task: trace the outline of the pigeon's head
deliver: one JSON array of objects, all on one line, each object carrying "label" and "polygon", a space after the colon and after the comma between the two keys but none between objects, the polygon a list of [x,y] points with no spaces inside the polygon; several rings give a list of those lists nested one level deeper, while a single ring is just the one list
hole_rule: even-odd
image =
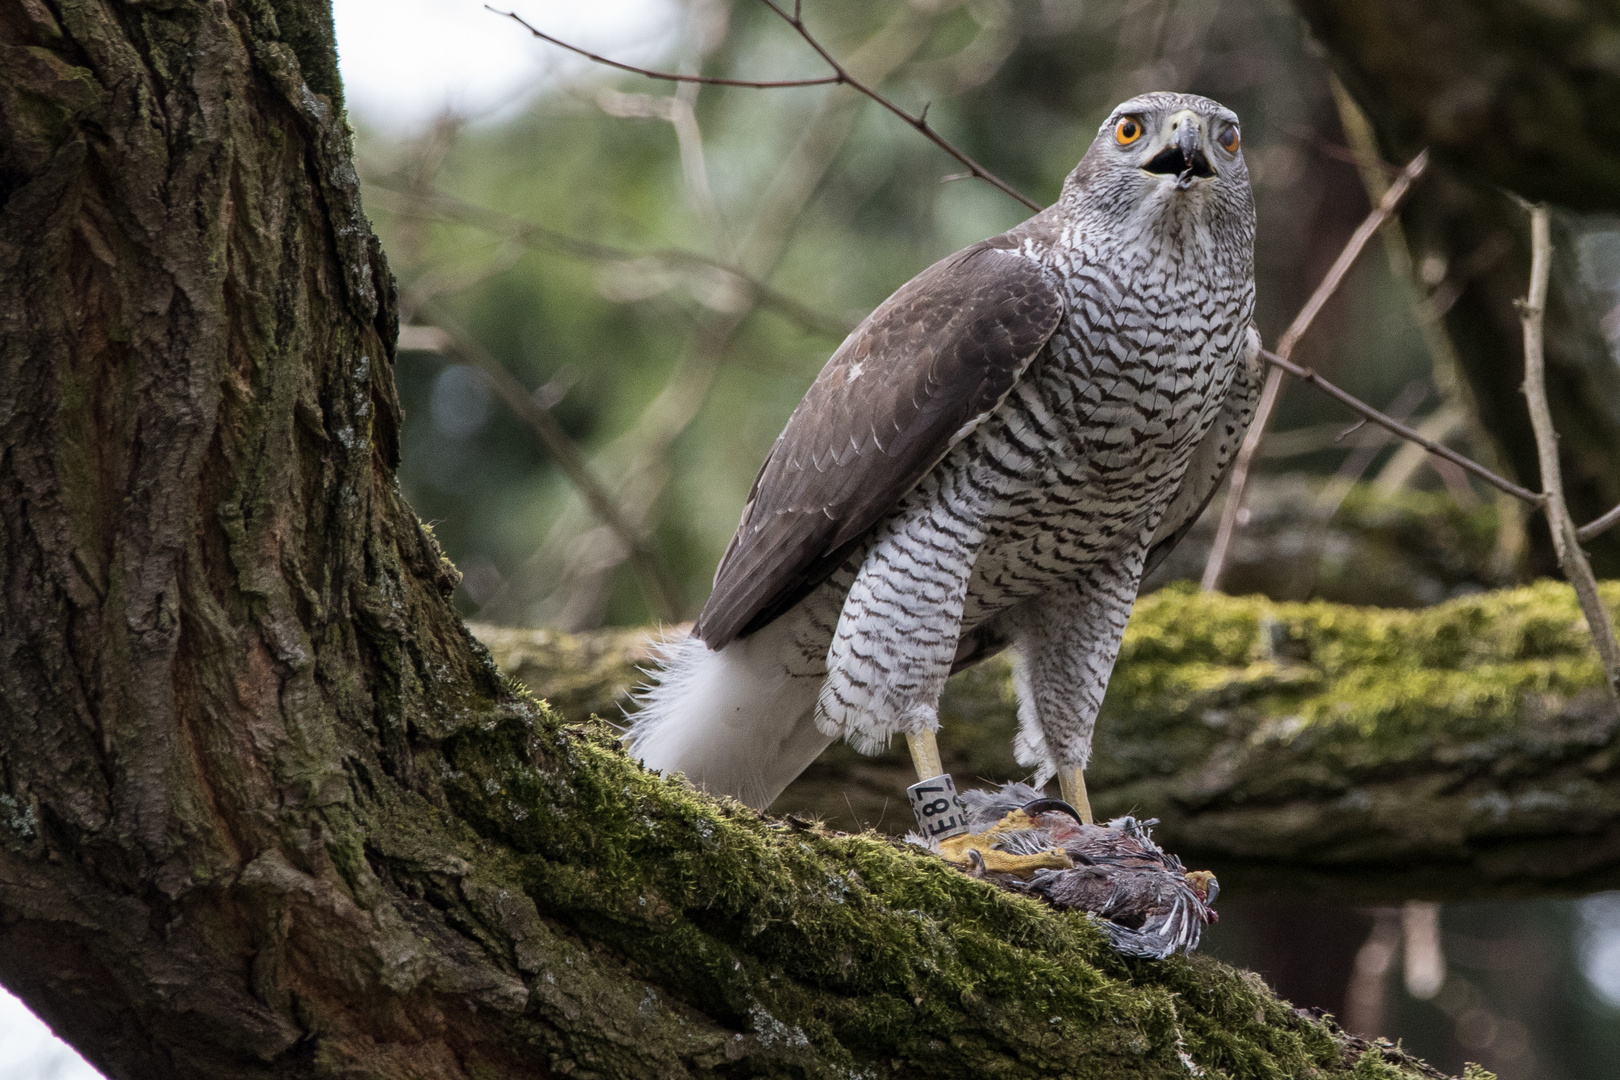
[{"label": "pigeon's head", "polygon": [[1237,115],[1216,101],[1196,95],[1158,91],[1132,98],[1115,108],[1100,128],[1094,142],[1065,185],[1063,200],[1093,223],[1100,220],[1122,226],[1196,223],[1223,231],[1234,229],[1252,239],[1254,213],[1249,176],[1243,156],[1242,135]]},{"label": "pigeon's head", "polygon": [[[1205,870],[1187,872],[1184,876],[1188,884],[1204,905],[1211,907],[1216,901],[1219,891],[1219,884],[1213,872]],[[1216,914],[1210,910],[1207,921],[1212,922],[1216,921]]]}]

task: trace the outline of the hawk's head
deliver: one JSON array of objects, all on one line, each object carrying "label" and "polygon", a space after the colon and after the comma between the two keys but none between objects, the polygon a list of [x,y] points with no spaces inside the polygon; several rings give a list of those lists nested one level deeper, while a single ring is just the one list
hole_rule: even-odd
[{"label": "hawk's head", "polygon": [[1099,217],[1115,224],[1158,225],[1189,222],[1252,234],[1254,208],[1237,115],[1216,101],[1191,94],[1159,92],[1137,96],[1114,109],[1065,186],[1063,201],[1095,221]]}]

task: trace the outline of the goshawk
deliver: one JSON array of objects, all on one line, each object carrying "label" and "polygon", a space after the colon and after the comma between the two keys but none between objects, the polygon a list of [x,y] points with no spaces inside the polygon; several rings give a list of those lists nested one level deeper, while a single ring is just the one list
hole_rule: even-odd
[{"label": "goshawk", "polygon": [[908,735],[922,775],[929,773],[941,691],[950,673],[1012,646],[1020,723],[1014,752],[1042,784],[1056,772],[1066,798],[1086,811],[1083,777],[1099,707],[1142,576],[1184,535],[1224,475],[1256,401],[1259,338],[1252,328],[1254,208],[1236,115],[1212,99],[1158,92],[1128,100],[1110,115],[1054,205],[1011,230],[946,257],[905,284],[852,332],[816,378],[762,466],[693,632],[669,648],[626,738],[644,764],[763,808],[836,737],[873,753],[897,733]]}]

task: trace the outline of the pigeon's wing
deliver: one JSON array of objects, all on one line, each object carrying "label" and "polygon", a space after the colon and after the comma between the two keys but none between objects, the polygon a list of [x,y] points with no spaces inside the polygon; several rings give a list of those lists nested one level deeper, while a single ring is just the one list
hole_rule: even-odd
[{"label": "pigeon's wing", "polygon": [[694,634],[716,649],[765,625],[799,601],[836,570],[851,549],[968,432],[1000,404],[1055,330],[1063,313],[1063,300],[1036,263],[999,238],[960,251],[923,271],[876,309],[844,342],[819,375],[788,422],[759,473]]},{"label": "pigeon's wing", "polygon": [[1213,424],[1195,450],[1180,487],[1161,520],[1152,540],[1141,576],[1145,580],[1163,561],[1192,528],[1230,471],[1256,409],[1264,381],[1259,358],[1260,338],[1252,324],[1247,331],[1242,358],[1225,401]]}]

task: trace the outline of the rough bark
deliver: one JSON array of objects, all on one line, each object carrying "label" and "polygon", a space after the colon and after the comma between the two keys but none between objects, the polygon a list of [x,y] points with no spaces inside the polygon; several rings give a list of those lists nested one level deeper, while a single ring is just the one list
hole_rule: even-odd
[{"label": "rough bark", "polygon": [[[1511,194],[1583,214],[1620,214],[1620,119],[1613,107],[1620,85],[1613,43],[1620,39],[1620,13],[1612,4],[1458,0],[1295,0],[1337,72],[1371,117],[1389,158],[1402,161],[1428,146],[1435,163],[1401,215],[1419,260],[1435,255],[1446,276],[1437,293],[1449,305],[1445,319],[1485,431],[1497,441],[1517,478],[1537,486],[1535,444],[1519,387],[1523,369],[1516,301],[1524,295],[1530,257],[1527,218]],[[1620,368],[1600,326],[1620,284],[1611,282],[1595,297],[1577,265],[1577,237],[1591,222],[1567,215],[1554,224],[1557,259],[1547,318],[1548,392],[1557,428],[1572,514],[1585,523],[1620,502]],[[1590,545],[1599,574],[1620,575],[1620,535],[1613,532]],[[1531,530],[1543,573],[1555,568],[1545,528]]]},{"label": "rough bark", "polygon": [[358,204],[325,5],[306,0],[122,3],[111,0],[12,0],[0,7],[0,806],[0,978],[112,1078],[880,1075],[988,1076],[1417,1075],[1399,1052],[1358,1042],[1278,1001],[1258,980],[1203,959],[1149,965],[1119,960],[1085,918],[1052,913],[882,840],[787,827],[640,772],[601,727],[570,725],[502,680],[446,600],[456,575],[397,493],[392,281]]},{"label": "rough bark", "polygon": [[[1602,671],[1569,588],[1548,582],[1531,588],[1471,596],[1418,612],[1317,604],[1291,604],[1167,589],[1138,603],[1105,703],[1088,780],[1097,813],[1151,815],[1162,820],[1156,836],[1191,865],[1214,869],[1227,889],[1313,891],[1368,902],[1588,891],[1620,883],[1620,721],[1602,690]],[[476,627],[503,668],[573,710],[626,695],[650,637],[617,631],[584,640],[550,632]],[[818,816],[834,826],[904,832],[910,825],[902,791],[913,779],[903,745],[872,759],[835,746],[775,803],[774,812]],[[1008,662],[1001,658],[952,680],[942,706],[941,752],[960,785],[976,777],[995,782],[1023,775],[1009,752],[1017,722]],[[1611,606],[1620,604],[1620,583],[1604,586]]]}]

